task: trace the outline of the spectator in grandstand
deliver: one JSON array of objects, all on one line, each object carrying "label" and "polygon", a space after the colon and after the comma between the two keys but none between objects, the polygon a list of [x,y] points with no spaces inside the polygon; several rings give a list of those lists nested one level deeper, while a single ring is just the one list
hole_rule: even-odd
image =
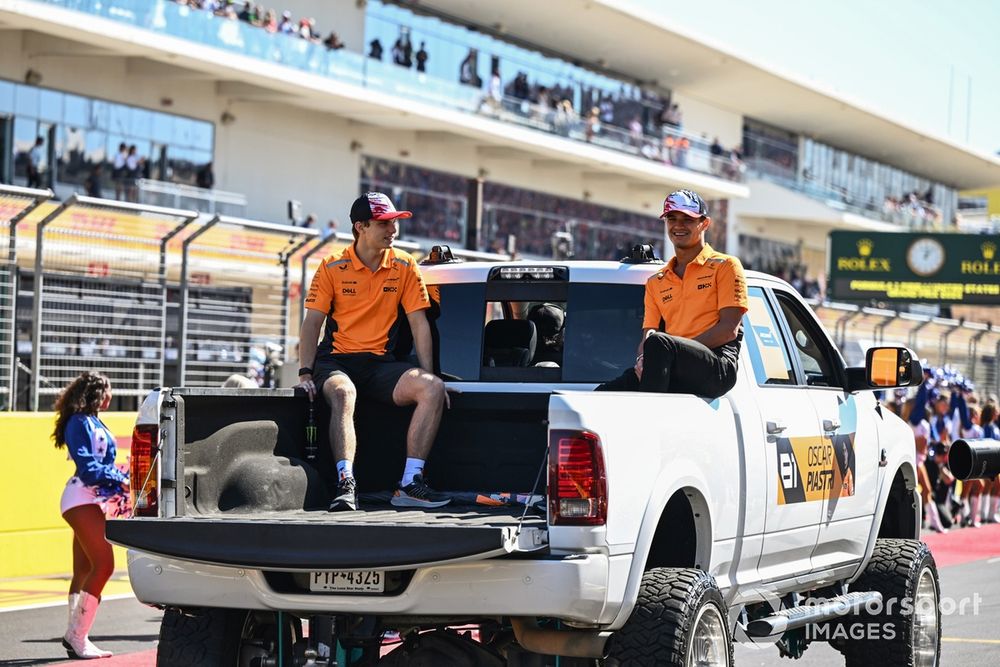
[{"label": "spectator in grandstand", "polygon": [[[747,295],[743,267],[738,258],[718,252],[705,242],[705,234],[712,221],[706,204],[698,194],[687,189],[671,193],[665,200],[662,216],[675,250],[675,255],[665,267],[650,277],[645,287],[645,308],[638,354],[634,368],[627,368],[621,376],[597,387],[599,391],[685,392],[712,398],[721,397],[735,385],[742,336],[742,316],[747,310]],[[710,273],[713,277],[708,289],[685,295],[681,293],[682,281],[688,270]],[[661,321],[665,330],[659,331]]]},{"label": "spectator in grandstand", "polygon": [[96,164],[86,179],[84,185],[86,195],[91,197],[100,198],[102,195],[102,183],[101,185],[103,169],[101,164]]},{"label": "spectator in grandstand", "polygon": [[340,50],[345,46],[343,42],[335,31],[331,31],[323,43],[327,48],[329,50]]},{"label": "spectator in grandstand", "polygon": [[310,41],[318,43],[320,42],[320,36],[315,29],[315,18],[302,18],[300,21],[296,32],[300,38]]},{"label": "spectator in grandstand", "polygon": [[629,135],[632,146],[638,149],[642,146],[644,134],[640,115],[635,115],[629,123]]},{"label": "spectator in grandstand", "polygon": [[678,131],[682,128],[683,122],[683,115],[677,103],[674,103],[665,109],[662,120],[666,130],[671,130]]},{"label": "spectator in grandstand", "polygon": [[710,147],[711,163],[711,170],[712,174],[718,176],[722,175],[723,167],[723,157],[725,154],[725,150],[720,142],[718,137],[715,137]]},{"label": "spectator in grandstand", "polygon": [[255,26],[260,26],[264,16],[257,14],[258,8],[247,0],[244,4],[238,15],[239,20]]},{"label": "spectator in grandstand", "polygon": [[368,57],[380,61],[381,61],[383,52],[383,48],[379,39],[375,38],[371,40],[369,47],[369,52]]},{"label": "spectator in grandstand", "polygon": [[268,9],[265,14],[261,25],[266,32],[271,33],[277,33],[279,30],[279,25],[275,10],[271,9]]},{"label": "spectator in grandstand", "polygon": [[309,213],[301,225],[304,228],[315,229],[317,224],[317,217],[315,213]]},{"label": "spectator in grandstand", "polygon": [[209,162],[199,169],[196,175],[196,183],[197,187],[208,190],[214,189],[215,179],[213,169],[213,163]]},{"label": "spectator in grandstand", "polygon": [[42,175],[41,166],[43,155],[44,137],[38,136],[33,146],[28,152],[27,177],[27,187],[32,188],[42,188]]},{"label": "spectator in grandstand", "polygon": [[119,144],[118,152],[113,160],[112,169],[112,176],[115,186],[115,196],[116,200],[122,200],[125,194],[126,188],[126,164],[128,157],[128,146],[123,142]]},{"label": "spectator in grandstand", "polygon": [[426,65],[429,58],[429,54],[426,50],[426,42],[421,41],[419,50],[415,53],[416,71],[420,73],[426,73]]},{"label": "spectator in grandstand", "polygon": [[[355,242],[337,255],[324,260],[314,276],[305,303],[307,311],[301,327],[299,385],[313,400],[318,388],[331,407],[329,433],[338,472],[337,492],[328,510],[332,511],[357,510],[353,463],[356,444],[353,420],[356,396],[386,404],[402,406],[415,405],[406,442],[407,458],[403,476],[390,502],[395,506],[433,508],[448,504],[450,498],[431,489],[423,476],[424,464],[435,439],[443,409],[449,404],[443,381],[434,375],[431,333],[425,311],[431,303],[415,259],[392,246],[398,234],[398,219],[413,217],[410,211],[397,211],[385,193],[366,192],[352,204],[350,215]],[[400,308],[406,315],[420,367],[396,359],[394,333],[400,323]],[[327,324],[322,343],[316,348],[322,324]]]},{"label": "spectator in grandstand", "polygon": [[277,27],[277,32],[285,34],[295,34],[297,31],[296,25],[292,18],[292,13],[288,10],[284,10]]},{"label": "spectator in grandstand", "polygon": [[327,226],[321,232],[323,240],[335,235],[337,228],[337,221],[334,219],[330,219]]},{"label": "spectator in grandstand", "polygon": [[596,135],[599,134],[601,128],[600,113],[600,108],[596,107],[592,107],[584,122],[585,141],[591,142]]},{"label": "spectator in grandstand", "polygon": [[95,646],[87,637],[94,621],[103,588],[114,570],[114,557],[112,548],[105,538],[105,515],[114,507],[123,508],[128,492],[129,475],[115,465],[115,437],[99,419],[99,413],[110,406],[112,391],[108,378],[98,373],[84,372],[65,387],[55,401],[56,421],[52,437],[57,447],[66,447],[75,464],[75,474],[68,481],[61,497],[61,515],[73,530],[73,573],[68,594],[69,612],[68,627],[62,641],[70,657],[80,659],[104,658],[112,654]]},{"label": "spectator in grandstand", "polygon": [[474,48],[470,48],[466,57],[460,65],[459,82],[462,84],[477,88],[481,87],[483,82],[481,78],[478,74],[478,51]]},{"label": "spectator in grandstand", "polygon": [[412,65],[412,59],[413,51],[408,28],[401,26],[399,35],[393,46],[392,51],[393,62],[397,65],[409,69]]},{"label": "spectator in grandstand", "polygon": [[125,163],[124,176],[125,197],[127,201],[135,203],[138,202],[138,186],[137,181],[141,176],[141,167],[140,158],[137,152],[137,146],[133,144],[128,147],[128,152]]}]

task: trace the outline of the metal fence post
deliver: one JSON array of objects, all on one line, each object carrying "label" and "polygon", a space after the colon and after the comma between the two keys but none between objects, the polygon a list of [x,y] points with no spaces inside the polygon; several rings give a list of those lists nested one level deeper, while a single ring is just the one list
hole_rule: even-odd
[{"label": "metal fence post", "polygon": [[41,347],[41,333],[43,273],[43,240],[45,228],[60,215],[76,202],[77,195],[73,194],[40,221],[37,226],[36,237],[33,288],[32,333],[32,358],[31,411],[38,411],[39,403]]},{"label": "metal fence post", "polygon": [[[40,190],[9,186],[0,186],[0,196],[32,199],[22,210],[12,216],[7,222],[7,269],[10,278],[8,284],[10,302],[9,307],[10,334],[7,343],[10,347],[6,360],[0,360],[0,370],[6,362],[10,366],[5,372],[9,398],[7,406],[8,411],[15,410],[17,399],[17,364],[16,335],[17,297],[19,285],[17,263],[17,225],[29,214],[55,195],[51,190]],[[0,311],[0,321],[4,320]]]},{"label": "metal fence post", "polygon": [[180,282],[180,308],[179,319],[180,337],[178,349],[178,357],[179,365],[178,380],[182,387],[185,383],[187,366],[186,355],[186,350],[188,343],[188,315],[189,293],[188,275],[189,267],[189,252],[191,243],[210,229],[220,221],[220,216],[215,215],[201,227],[184,240],[182,247],[182,260]]}]

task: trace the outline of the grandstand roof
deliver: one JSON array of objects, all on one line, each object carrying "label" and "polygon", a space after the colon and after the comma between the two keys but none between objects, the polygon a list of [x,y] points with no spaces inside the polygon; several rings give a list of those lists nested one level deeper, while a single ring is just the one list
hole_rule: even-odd
[{"label": "grandstand roof", "polygon": [[783,127],[821,141],[959,188],[985,187],[1000,184],[1000,158],[920,128],[816,82],[756,60],[706,36],[672,27],[666,17],[642,8],[627,0],[547,0],[509,0],[487,3],[470,0],[420,0],[413,4],[540,45],[559,53],[652,82],[725,109]]}]

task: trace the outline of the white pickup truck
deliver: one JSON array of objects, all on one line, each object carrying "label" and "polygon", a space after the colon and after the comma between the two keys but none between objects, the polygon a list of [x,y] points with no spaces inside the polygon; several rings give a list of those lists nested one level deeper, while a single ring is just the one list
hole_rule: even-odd
[{"label": "white pickup truck", "polygon": [[[334,478],[325,432],[327,408],[292,390],[162,389],[150,395],[140,409],[132,447],[135,517],[108,523],[109,540],[128,547],[131,584],[140,601],[164,608],[157,665],[546,665],[626,665],[732,665],[734,641],[776,643],[783,656],[799,657],[811,641],[827,641],[844,654],[847,666],[937,666],[940,646],[939,585],[933,557],[918,537],[920,526],[912,431],[879,404],[872,391],[920,382],[919,366],[905,348],[870,349],[866,368],[849,368],[811,311],[787,283],[750,271],[738,383],[720,400],[683,395],[592,391],[633,363],[641,327],[644,282],[663,266],[639,253],[620,262],[455,262],[442,252],[422,268],[434,302],[431,313],[436,363],[453,394],[427,468],[434,487],[455,493],[453,504],[435,511],[396,510],[386,500],[402,466],[408,410],[362,402],[357,409],[359,512],[325,512]],[[319,425],[316,447],[305,437],[311,425]]]}]

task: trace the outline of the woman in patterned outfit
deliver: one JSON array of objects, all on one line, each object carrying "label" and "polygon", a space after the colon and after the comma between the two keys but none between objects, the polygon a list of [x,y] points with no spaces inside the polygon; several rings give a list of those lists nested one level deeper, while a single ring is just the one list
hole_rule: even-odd
[{"label": "woman in patterned outfit", "polygon": [[116,449],[113,435],[99,419],[98,412],[108,409],[112,395],[110,382],[103,374],[84,372],[69,384],[57,398],[55,404],[57,415],[53,438],[57,447],[66,447],[76,466],[75,474],[67,483],[61,498],[61,514],[73,530],[73,575],[69,592],[69,621],[63,644],[71,658],[86,659],[109,657],[111,653],[100,649],[90,642],[88,635],[96,614],[102,590],[115,568],[112,548],[105,538],[105,512],[109,504],[117,504],[128,491],[128,475],[115,466]]}]

